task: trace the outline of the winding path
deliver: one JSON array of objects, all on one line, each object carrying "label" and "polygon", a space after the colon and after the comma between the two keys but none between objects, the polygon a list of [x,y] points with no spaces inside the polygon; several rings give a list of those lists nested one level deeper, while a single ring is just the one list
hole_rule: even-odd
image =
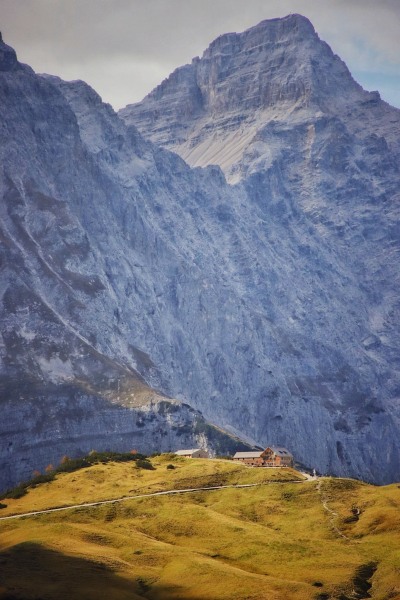
[{"label": "winding path", "polygon": [[[179,494],[186,493],[193,493],[201,491],[211,491],[223,489],[238,488],[246,488],[285,482],[272,481],[266,482],[248,484],[226,485],[217,486],[170,490],[155,492],[145,494],[125,496],[119,498],[66,506],[47,509],[0,517],[0,521],[4,521],[9,520],[57,512],[104,505],[118,503],[133,499],[153,497],[158,496]],[[295,480],[293,481],[287,481],[287,483],[304,483],[300,480]]]},{"label": "winding path", "polygon": [[135,499],[189,493],[194,493],[202,491],[212,491],[224,489],[232,489],[247,488],[280,483],[303,483],[306,481],[317,481],[316,490],[319,493],[322,505],[325,511],[329,513],[332,528],[336,534],[348,541],[355,541],[340,531],[336,524],[339,515],[328,506],[326,497],[324,497],[321,487],[322,483],[321,479],[312,476],[306,473],[300,473],[306,478],[303,480],[296,480],[283,482],[281,481],[272,481],[248,484],[225,485],[182,489],[161,491],[144,494],[130,495],[112,499],[53,508],[23,513],[0,517],[0,521],[4,521],[58,512],[118,503]]},{"label": "winding path", "polygon": [[322,481],[320,479],[317,484],[316,489],[320,495],[321,501],[323,507],[329,514],[332,527],[336,534],[348,541],[356,541],[341,532],[336,523],[339,517],[339,515],[328,506],[326,497],[324,497],[321,488]]}]

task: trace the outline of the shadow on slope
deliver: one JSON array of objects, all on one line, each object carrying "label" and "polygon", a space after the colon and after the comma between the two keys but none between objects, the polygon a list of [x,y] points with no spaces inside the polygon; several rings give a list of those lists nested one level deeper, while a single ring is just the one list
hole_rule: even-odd
[{"label": "shadow on slope", "polygon": [[[44,547],[36,543],[26,542],[17,545],[0,553],[0,600],[96,600],[112,598],[114,600],[139,600],[145,598],[153,598],[159,600],[173,600],[182,597],[179,589],[173,586],[164,587],[154,586],[141,578],[134,578],[130,581],[114,573],[112,564],[108,565],[103,563],[65,555],[61,553]],[[197,599],[192,595],[191,600],[202,600],[201,596]]]},{"label": "shadow on slope", "polygon": [[0,600],[14,600],[71,599],[95,599],[106,597],[117,599],[123,599],[128,598],[134,600],[142,597],[139,592],[138,586],[114,574],[110,568],[103,564],[79,558],[64,555],[56,551],[47,549],[35,543],[22,543],[4,551],[0,555],[1,566],[0,577]]}]

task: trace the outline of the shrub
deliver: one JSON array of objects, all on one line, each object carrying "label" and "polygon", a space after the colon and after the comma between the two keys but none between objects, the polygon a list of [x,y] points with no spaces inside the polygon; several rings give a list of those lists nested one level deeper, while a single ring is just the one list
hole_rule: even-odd
[{"label": "shrub", "polygon": [[294,491],[288,490],[284,491],[283,491],[281,496],[283,500],[289,501],[293,499],[295,496],[293,492]]},{"label": "shrub", "polygon": [[55,479],[55,471],[51,471],[45,474],[40,474],[35,477],[29,482],[28,481],[26,485],[27,487],[34,486],[41,483],[46,483],[51,481]]},{"label": "shrub", "polygon": [[85,457],[84,458],[70,459],[70,460],[59,465],[56,470],[58,472],[71,472],[90,466],[92,463],[92,461]]},{"label": "shrub", "polygon": [[117,514],[117,509],[115,504],[112,504],[107,511],[104,518],[105,522],[111,522],[116,518]]},{"label": "shrub", "polygon": [[155,470],[155,468],[151,463],[151,462],[146,459],[140,459],[136,461],[136,464],[138,468],[150,470]]},{"label": "shrub", "polygon": [[7,504],[1,503],[0,501],[0,509],[3,509],[7,507]]},{"label": "shrub", "polygon": [[343,523],[347,524],[357,522],[359,519],[358,515],[350,515],[350,516],[343,519]]},{"label": "shrub", "polygon": [[22,484],[10,489],[3,493],[0,497],[0,499],[6,498],[13,499],[18,499],[24,496],[27,492],[26,485],[28,484]]},{"label": "shrub", "polygon": [[171,470],[177,468],[172,464],[168,464],[167,467],[167,469]]}]

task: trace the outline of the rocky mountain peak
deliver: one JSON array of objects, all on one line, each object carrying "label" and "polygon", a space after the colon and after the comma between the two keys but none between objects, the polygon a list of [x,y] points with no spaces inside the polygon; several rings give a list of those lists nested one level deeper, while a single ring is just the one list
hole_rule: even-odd
[{"label": "rocky mountain peak", "polygon": [[266,20],[240,34],[232,33],[217,38],[208,48],[199,62],[194,64],[197,72],[197,81],[204,100],[205,107],[217,112],[226,112],[226,110],[238,110],[243,111],[264,109],[285,102],[304,105],[318,104],[325,95],[333,96],[337,95],[338,81],[341,92],[345,89],[348,94],[359,88],[355,83],[345,65],[318,36],[309,20],[299,15],[290,15],[281,19]]},{"label": "rocky mountain peak", "polygon": [[303,40],[307,37],[319,39],[312,24],[306,17],[298,14],[291,14],[283,18],[279,18],[264,20],[241,33],[230,33],[224,34],[215,39],[204,52],[203,57],[208,57],[214,53],[225,49],[231,51],[233,42],[249,47],[255,45],[259,46],[268,43],[281,43],[289,38],[293,41],[294,39]]},{"label": "rocky mountain peak", "polygon": [[[294,113],[298,115],[301,111],[331,113],[366,94],[352,77],[344,62],[318,36],[309,20],[301,15],[291,14],[286,17],[263,21],[257,25],[241,33],[230,33],[220,36],[210,44],[201,57],[193,59],[191,64],[178,68],[140,103],[127,106],[119,112],[127,123],[136,125],[144,136],[178,153],[193,166],[203,166],[214,163],[219,164],[228,176],[234,161],[241,156],[242,147],[227,160],[216,146],[215,141],[228,132],[234,135],[243,127],[253,127],[255,122],[267,122],[281,117],[285,119]],[[213,140],[210,152],[203,145],[211,136]]]},{"label": "rocky mountain peak", "polygon": [[2,34],[0,32],[0,71],[13,71],[19,69],[21,66],[17,59],[16,53],[14,49],[6,44],[3,40]]}]

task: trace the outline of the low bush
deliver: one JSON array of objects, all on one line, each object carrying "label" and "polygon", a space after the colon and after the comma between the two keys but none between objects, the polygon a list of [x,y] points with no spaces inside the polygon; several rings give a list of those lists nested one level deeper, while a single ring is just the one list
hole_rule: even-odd
[{"label": "low bush", "polygon": [[55,479],[55,472],[53,471],[54,472],[50,472],[43,474],[36,475],[29,483],[29,487],[32,487],[38,485],[36,484],[46,483],[51,481]]},{"label": "low bush", "polygon": [[283,500],[288,501],[292,500],[295,496],[293,492],[294,491],[288,490],[286,491],[284,491],[281,496]]},{"label": "low bush", "polygon": [[5,499],[3,498],[14,499],[18,499],[24,496],[27,492],[28,483],[22,483],[15,487],[7,490],[2,494],[0,496],[0,500]]},{"label": "low bush", "polygon": [[152,464],[151,462],[146,459],[140,459],[136,461],[136,465],[138,468],[150,470],[155,470],[155,468]]}]

